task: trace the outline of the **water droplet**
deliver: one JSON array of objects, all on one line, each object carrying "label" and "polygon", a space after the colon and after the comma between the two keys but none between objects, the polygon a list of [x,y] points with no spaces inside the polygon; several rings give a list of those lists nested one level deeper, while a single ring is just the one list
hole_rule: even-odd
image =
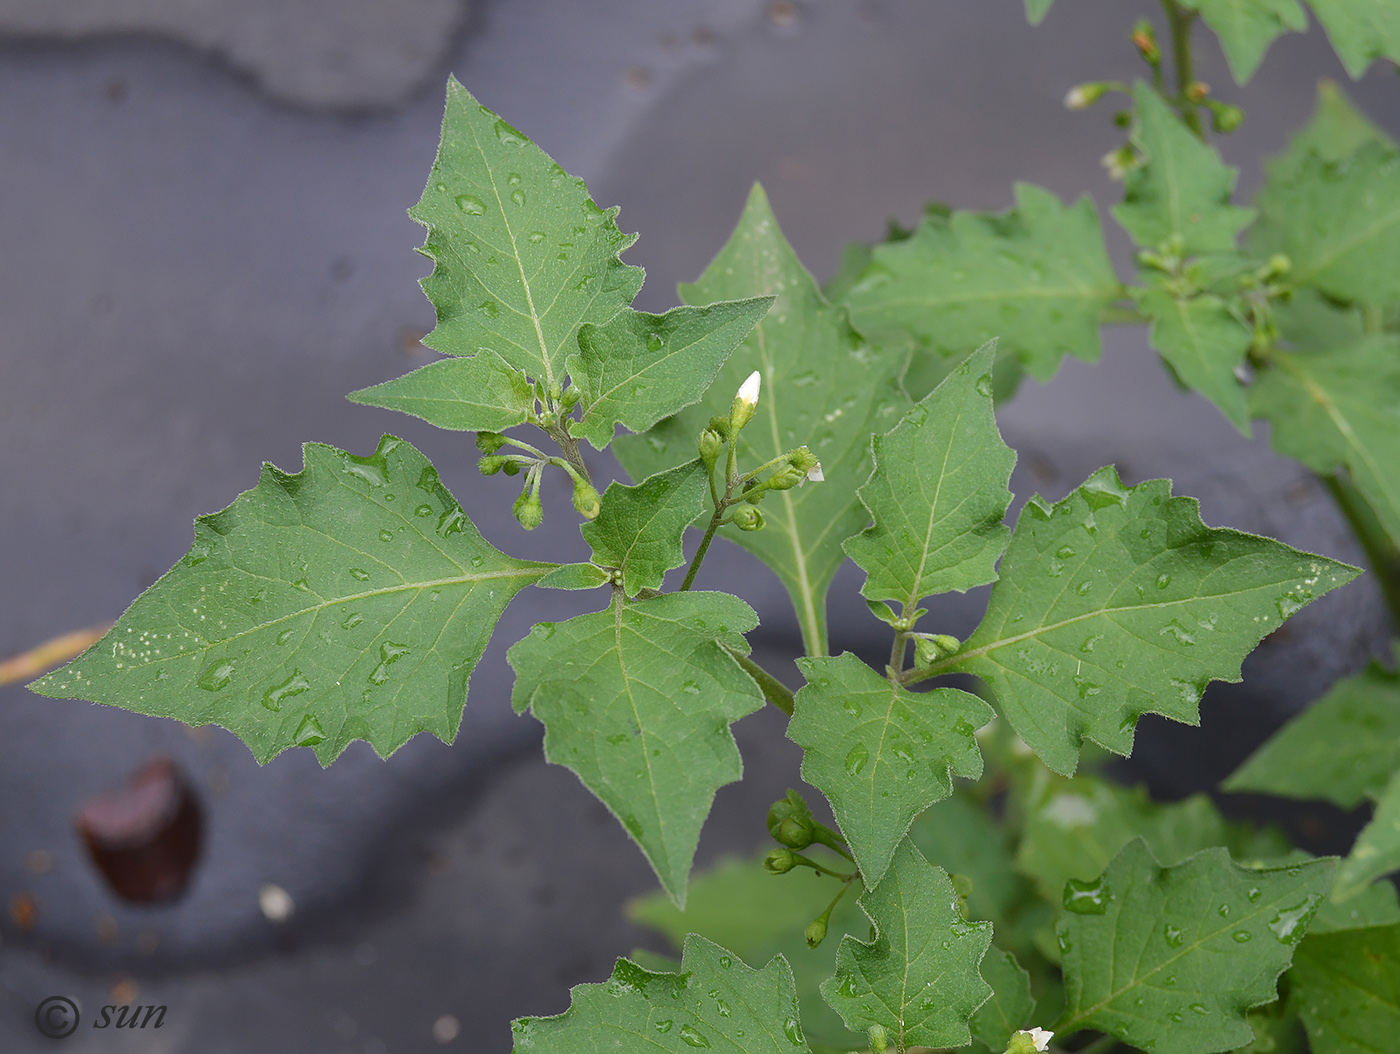
[{"label": "water droplet", "polygon": [[668,1033],[673,1026],[673,1021],[670,1019],[662,1019],[654,1022],[654,1027],[658,1033]]},{"label": "water droplet", "polygon": [[208,557],[211,550],[211,546],[205,543],[200,542],[195,544],[181,561],[186,566],[195,566],[205,561]]},{"label": "water droplet", "polygon": [[485,316],[489,318],[496,318],[499,313],[499,305],[493,300],[485,300],[478,307],[479,311]]},{"label": "water droplet", "polygon": [[410,650],[408,646],[387,641],[380,646],[380,661],[371,672],[368,679],[372,684],[379,685],[385,683],[389,677],[388,668],[402,656],[408,654]]},{"label": "water droplet", "polygon": [[1092,589],[1092,581],[1086,579],[1078,584],[1076,587],[1076,593],[1080,596],[1085,596]]},{"label": "water droplet", "polygon": [[1276,605],[1281,617],[1286,619],[1296,613],[1306,604],[1306,600],[1292,594],[1287,594],[1277,600]]},{"label": "water droplet", "polygon": [[1067,881],[1063,895],[1063,905],[1066,910],[1083,915],[1101,915],[1106,913],[1108,903],[1112,898],[1107,882],[1103,877],[1092,881],[1083,881],[1071,878]]},{"label": "water droplet", "polygon": [[869,760],[868,750],[864,744],[858,742],[847,754],[844,763],[845,769],[850,776],[854,777],[859,775]]},{"label": "water droplet", "polygon": [[345,629],[352,629],[360,625],[365,621],[361,614],[357,612],[351,612],[341,622],[341,627]]},{"label": "water droplet", "polygon": [[386,528],[379,531],[379,539],[383,542],[390,542],[393,538],[393,532]]},{"label": "water droplet", "polygon": [[482,567],[484,563],[484,557],[478,554],[471,557],[469,562],[471,567],[476,568]]},{"label": "water droplet", "polygon": [[433,510],[431,506],[427,504],[422,504],[415,508],[415,514],[420,517],[426,517],[431,515]]},{"label": "water droplet", "polygon": [[443,536],[454,533],[462,533],[464,529],[464,523],[468,521],[466,515],[460,506],[454,504],[440,515],[436,530]]},{"label": "water droplet", "polygon": [[1069,954],[1073,946],[1068,934],[1062,932],[1058,934],[1058,946],[1062,956]]},{"label": "water droplet", "polygon": [[1179,620],[1174,619],[1159,631],[1159,635],[1170,635],[1176,643],[1184,647],[1194,646],[1196,642],[1195,638]]},{"label": "water droplet", "polygon": [[731,1017],[731,1012],[727,1003],[721,999],[716,1000],[716,1008],[717,1012],[721,1017],[726,1018]]},{"label": "water droplet", "polygon": [[447,191],[447,185],[441,181],[436,184],[436,190],[441,193]]},{"label": "water droplet", "polygon": [[1101,686],[1089,681],[1083,677],[1075,675],[1072,679],[1078,689],[1080,699],[1086,699],[1100,694]]},{"label": "water droplet", "polygon": [[288,629],[280,632],[275,639],[275,643],[279,646],[285,646],[290,639],[294,636],[295,630]]},{"label": "water droplet", "polygon": [[546,236],[545,232],[536,230],[529,233],[528,239],[532,244],[537,244],[545,240]]},{"label": "water droplet", "polygon": [[992,394],[992,381],[990,372],[979,377],[975,384],[976,391],[983,397],[990,397]]},{"label": "water droplet", "polygon": [[863,709],[857,700],[846,696],[842,701],[842,707],[849,715],[855,718],[859,718],[863,712]]},{"label": "water droplet", "polygon": [[1171,1011],[1168,1016],[1171,1021],[1176,1022],[1182,1021],[1184,1015],[1179,1011]]},{"label": "water droplet", "polygon": [[216,660],[197,676],[196,684],[201,688],[208,691],[220,691],[229,684],[235,671],[235,664],[228,660]]},{"label": "water droplet", "polygon": [[701,1033],[691,1026],[687,1024],[682,1026],[679,1033],[680,1036],[689,1046],[699,1048],[710,1048],[710,1041]]},{"label": "water droplet", "polygon": [[1199,1015],[1208,1015],[1208,1009],[1204,1004],[1198,1003],[1193,1003],[1188,1007],[1191,1011]]},{"label": "water droplet", "polygon": [[1156,578],[1156,587],[1159,589],[1166,589],[1170,584],[1171,580],[1171,576],[1169,573],[1163,572]]},{"label": "water droplet", "polygon": [[362,481],[373,487],[382,487],[387,481],[387,473],[382,457],[359,458],[348,454],[343,454],[341,460],[342,469],[345,473]]},{"label": "water droplet", "polygon": [[517,189],[512,191],[510,196],[512,201],[518,206],[522,206],[525,204],[526,196],[522,190]]},{"label": "water droplet", "polygon": [[1098,641],[1101,640],[1103,635],[1092,635],[1088,637],[1081,643],[1080,648],[1081,652],[1086,653],[1092,653]]},{"label": "water droplet", "polygon": [[528,140],[523,134],[503,120],[499,119],[495,122],[494,130],[497,137],[503,144],[515,146],[524,145]]},{"label": "water droplet", "polygon": [[696,695],[700,694],[700,688],[697,682],[693,680],[686,680],[682,686],[682,691],[689,695]]},{"label": "water droplet", "polygon": [[1217,910],[1220,917],[1225,918],[1229,916],[1231,912],[1230,904],[1222,903]]},{"label": "water droplet", "polygon": [[1165,940],[1170,947],[1177,948],[1181,946],[1184,940],[1183,932],[1180,928],[1170,924],[1166,924],[1163,931]]},{"label": "water droplet", "polygon": [[1281,943],[1294,944],[1301,939],[1321,897],[1321,894],[1309,894],[1304,901],[1291,907],[1281,909],[1268,924],[1270,930]]},{"label": "water droplet", "polygon": [[299,591],[308,592],[310,591],[310,587],[306,578],[302,577],[292,583],[293,587]]},{"label": "water droplet", "polygon": [[854,998],[857,994],[857,988],[855,976],[850,973],[838,975],[838,984],[837,988],[840,995],[847,998]]},{"label": "water droplet", "polygon": [[517,172],[510,172],[507,178],[507,183],[512,186],[517,186],[521,184],[522,180],[521,174]]},{"label": "water droplet", "polygon": [[262,698],[262,705],[267,709],[274,712],[279,711],[283,700],[303,693],[309,690],[311,686],[299,670],[294,670],[291,676],[282,682],[267,689]]},{"label": "water droplet", "polygon": [[299,724],[293,736],[294,742],[297,746],[313,746],[322,742],[326,737],[321,725],[314,715],[307,713]]},{"label": "water droplet", "polygon": [[732,965],[732,959],[728,956],[720,956],[719,963],[722,969],[729,970]]},{"label": "water droplet", "polygon": [[1075,551],[1070,545],[1065,545],[1056,550],[1056,555],[1062,559],[1068,559],[1076,555]]},{"label": "water droplet", "polygon": [[360,568],[352,568],[349,569],[349,574],[358,581],[367,581],[370,576],[368,572]]},{"label": "water droplet", "polygon": [[1257,902],[1261,894],[1261,890],[1257,887],[1253,887],[1247,891],[1247,896],[1250,902],[1253,903]]},{"label": "water droplet", "polygon": [[467,214],[479,216],[484,214],[485,206],[481,199],[469,194],[457,195],[455,200],[459,209]]},{"label": "water droplet", "polygon": [[1252,940],[1252,933],[1246,930],[1234,931],[1232,935],[1233,940],[1237,943],[1246,943]]},{"label": "water droplet", "polygon": [[805,1042],[801,1027],[799,1023],[795,1017],[789,1017],[784,1021],[783,1028],[784,1033],[791,1043],[797,1046],[802,1046]]}]

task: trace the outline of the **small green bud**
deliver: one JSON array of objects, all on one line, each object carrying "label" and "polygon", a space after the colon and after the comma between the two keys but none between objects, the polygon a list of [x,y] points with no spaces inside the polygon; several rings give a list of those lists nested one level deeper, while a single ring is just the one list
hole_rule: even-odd
[{"label": "small green bud", "polygon": [[513,464],[511,457],[495,455],[488,455],[479,459],[478,468],[482,475],[493,475]]},{"label": "small green bud", "polygon": [[723,440],[719,432],[712,428],[707,428],[700,433],[698,440],[699,456],[707,470],[713,468],[723,445]]},{"label": "small green bud", "polygon": [[1291,269],[1291,260],[1286,254],[1276,253],[1269,258],[1265,273],[1265,279],[1281,277],[1287,274]]},{"label": "small green bud", "polygon": [[1156,40],[1152,24],[1145,19],[1138,21],[1131,36],[1132,41],[1146,61],[1154,67],[1161,62],[1161,52]]},{"label": "small green bud", "polygon": [[591,520],[597,516],[600,509],[600,496],[597,490],[585,481],[579,480],[574,483],[573,498],[573,507],[585,518]]},{"label": "small green bud", "polygon": [[961,647],[961,642],[955,637],[944,634],[922,634],[915,637],[915,661],[917,667],[928,667],[939,660],[955,653]]},{"label": "small green bud", "polygon": [[507,440],[501,433],[488,431],[479,431],[476,435],[476,444],[479,450],[486,454],[495,454]]},{"label": "small green bud", "polygon": [[759,371],[753,371],[739,389],[731,406],[729,420],[731,431],[737,434],[755,415],[761,387],[761,375]]},{"label": "small green bud", "polygon": [[730,437],[729,422],[729,417],[716,415],[709,420],[708,427],[718,433],[722,440],[726,440]]},{"label": "small green bud", "polygon": [[783,824],[791,820],[797,820],[806,825],[809,830],[815,830],[815,826],[809,809],[805,801],[797,791],[789,789],[784,798],[776,801],[771,805],[767,815],[767,828],[771,836],[783,844],[793,848],[804,848],[813,841],[810,837],[802,846],[794,846],[791,842],[779,837],[779,831]]},{"label": "small green bud", "polygon": [[527,486],[513,504],[512,511],[520,525],[527,530],[533,530],[541,524],[543,518],[542,507],[537,488],[533,486]]},{"label": "small green bud", "polygon": [[1195,81],[1186,88],[1185,93],[1187,100],[1198,105],[1204,103],[1210,95],[1210,87],[1207,83],[1199,81]]},{"label": "small green bud", "polygon": [[1048,1050],[1049,1042],[1055,1033],[1038,1027],[1034,1027],[1027,1030],[1018,1031],[1010,1037],[1005,1054],[1039,1054]]},{"label": "small green bud", "polygon": [[766,482],[766,489],[778,491],[791,489],[806,482],[807,477],[806,472],[790,464],[781,467],[774,472]]},{"label": "small green bud", "polygon": [[797,854],[787,848],[776,848],[768,853],[761,864],[767,872],[775,875],[784,874],[790,871],[798,865]]},{"label": "small green bud", "polygon": [[828,918],[824,915],[812,921],[806,928],[804,935],[806,943],[809,948],[814,949],[820,945],[827,934],[828,926]]},{"label": "small green bud", "polygon": [[1139,165],[1139,159],[1135,150],[1129,143],[1105,155],[1101,160],[1111,179],[1118,181],[1122,180]]},{"label": "small green bud", "polygon": [[562,401],[562,389],[560,383],[556,381],[549,386],[548,392],[551,403],[557,406]]},{"label": "small green bud", "polygon": [[869,1048],[872,1054],[886,1054],[890,1045],[887,1033],[883,1026],[877,1024],[870,1026],[868,1032]]},{"label": "small green bud", "polygon": [[819,466],[820,462],[805,445],[791,452],[788,457],[788,463],[805,474],[812,469]]},{"label": "small green bud", "polygon": [[563,392],[559,404],[560,412],[567,415],[577,405],[580,400],[580,393],[577,388],[572,386]]},{"label": "small green bud", "polygon": [[1072,110],[1080,110],[1088,108],[1098,101],[1111,89],[1111,84],[1104,82],[1090,82],[1077,85],[1071,88],[1065,97],[1064,102],[1065,107]]},{"label": "small green bud", "polygon": [[1204,100],[1211,113],[1211,121],[1213,130],[1221,134],[1227,134],[1234,131],[1243,123],[1245,116],[1244,112],[1238,107],[1211,99]]},{"label": "small green bud", "polygon": [[519,474],[521,470],[521,463],[513,458],[507,458],[502,470],[508,477],[513,477]]},{"label": "small green bud", "polygon": [[749,531],[761,530],[766,524],[763,515],[758,509],[751,505],[739,505],[733,513],[733,522],[740,530]]}]

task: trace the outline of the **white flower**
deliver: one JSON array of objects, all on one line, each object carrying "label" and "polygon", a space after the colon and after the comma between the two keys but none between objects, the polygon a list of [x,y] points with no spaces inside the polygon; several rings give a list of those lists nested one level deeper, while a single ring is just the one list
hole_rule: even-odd
[{"label": "white flower", "polygon": [[824,475],[819,461],[807,471],[806,479],[815,482],[824,482]]},{"label": "white flower", "polygon": [[759,371],[753,371],[737,392],[737,399],[750,407],[756,406],[759,398],[761,383],[761,376]]},{"label": "white flower", "polygon": [[1035,1045],[1035,1050],[1039,1052],[1047,1051],[1050,1040],[1053,1038],[1054,1033],[1050,1031],[1037,1027],[1022,1031],[1028,1035]]}]

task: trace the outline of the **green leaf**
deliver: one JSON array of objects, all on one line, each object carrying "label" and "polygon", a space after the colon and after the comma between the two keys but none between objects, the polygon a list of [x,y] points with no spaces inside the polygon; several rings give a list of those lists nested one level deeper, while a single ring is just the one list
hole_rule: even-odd
[{"label": "green leaf", "polygon": [[762,706],[762,693],[726,650],[749,651],[741,635],[758,624],[752,610],[739,599],[722,593],[684,592],[633,602],[615,595],[610,608],[555,624],[542,622],[509,650],[508,658],[517,675],[511,702],[519,713],[528,706],[546,728],[545,753],[549,761],[568,767],[614,813],[648,858],[668,894],[681,907],[699,834],[718,787],[740,779],[743,765],[728,725]]},{"label": "green leaf", "polygon": [[1362,114],[1335,82],[1324,79],[1318,83],[1316,111],[1310,123],[1294,136],[1286,154],[1269,162],[1270,179],[1289,179],[1298,166],[1313,152],[1327,162],[1343,161],[1369,142],[1395,148],[1394,140]]},{"label": "green leaf", "polygon": [[1026,13],[1029,22],[1033,25],[1039,25],[1046,15],[1051,5],[1054,0],[1025,0]]},{"label": "green leaf", "polygon": [[1057,927],[1063,954],[1068,1009],[1056,1033],[1091,1027],[1158,1054],[1207,1054],[1236,1048],[1252,1040],[1245,1011],[1276,999],[1276,979],[1288,966],[1294,948],[1331,883],[1335,864],[1330,858],[1276,868],[1252,869],[1232,863],[1225,849],[1207,849],[1175,867],[1161,867],[1143,841],[1135,839],[1118,854],[1103,876],[1092,884],[1069,883],[1065,891],[1066,910]]},{"label": "green leaf", "polygon": [[1326,476],[1344,467],[1391,537],[1400,541],[1400,431],[1396,415],[1400,402],[1400,337],[1376,335],[1329,351],[1294,353],[1276,351],[1270,355],[1271,368],[1261,371],[1249,391],[1252,412],[1273,422],[1271,437],[1275,449]]},{"label": "green leaf", "polygon": [[217,724],[239,735],[262,764],[292,746],[310,746],[325,766],[355,738],[365,739],[384,757],[422,730],[450,742],[458,729],[471,673],[509,599],[555,566],[510,558],[486,543],[426,459],[408,443],[385,435],[373,456],[361,458],[322,444],[304,445],[304,470],[292,476],[265,464],[258,484],[223,511],[196,519],[194,544],[181,562],[136,600],[110,632],[70,665],[30,685],[41,696],[85,699],[194,725]]},{"label": "green leaf", "polygon": [[1335,683],[1326,696],[1295,717],[1264,744],[1221,785],[1230,792],[1251,791],[1302,799],[1325,799],[1345,809],[1355,808],[1365,799],[1378,799],[1400,764],[1400,676],[1374,662],[1360,674]]},{"label": "green leaf", "polygon": [[1058,773],[1073,774],[1084,738],[1124,756],[1130,754],[1137,717],[1150,712],[1195,725],[1200,697],[1210,679],[1239,681],[1241,660],[1288,615],[1359,574],[1358,569],[1294,549],[1270,539],[1202,524],[1195,499],[1171,496],[1168,480],[1150,480],[1128,489],[1107,466],[1054,506],[1033,496],[1020,515],[981,624],[959,653],[930,667],[932,674],[959,670],[979,675],[995,693],[999,709],[1030,748]]},{"label": "green leaf", "polygon": [[947,872],[930,864],[908,840],[902,843],[880,885],[863,893],[859,902],[876,931],[868,944],[848,935],[841,940],[837,956],[837,973],[821,986],[822,995],[852,1031],[866,1032],[871,1025],[882,1025],[900,1050],[910,1046],[947,1047],[970,1043],[969,1017],[992,993],[977,971],[991,940],[991,923],[965,921],[958,911],[956,894]]},{"label": "green leaf", "polygon": [[1274,39],[1288,31],[1304,31],[1307,27],[1307,15],[1297,0],[1184,0],[1183,6],[1198,10],[1206,24],[1218,35],[1236,84],[1244,84],[1250,80]]},{"label": "green leaf", "polygon": [[909,830],[909,838],[926,859],[951,873],[969,878],[973,887],[967,898],[969,915],[979,919],[1004,920],[1027,898],[1027,884],[1015,871],[1012,851],[1005,831],[981,804],[959,791],[917,817]]},{"label": "green leaf", "polygon": [[652,476],[632,487],[613,481],[605,491],[597,518],[580,526],[584,538],[592,548],[594,562],[605,567],[621,569],[625,594],[634,596],[643,589],[660,589],[666,571],[683,564],[682,538],[685,527],[699,516],[706,502],[707,476],[704,465],[698,459]]},{"label": "green leaf", "polygon": [[1330,897],[1322,902],[1309,928],[1310,935],[1368,928],[1400,923],[1400,903],[1395,886],[1390,881],[1377,881],[1350,896],[1343,904]]},{"label": "green leaf", "polygon": [[1389,1049],[1400,1031],[1400,926],[1392,926],[1310,936],[1299,946],[1289,978],[1292,1003],[1304,1023],[1313,1054],[1372,1054]]},{"label": "green leaf", "polygon": [[[832,913],[826,940],[814,950],[805,945],[804,927],[825,910],[840,886],[830,878],[813,879],[806,873],[775,876],[761,868],[761,855],[748,859],[730,858],[693,878],[685,910],[681,912],[659,892],[628,903],[628,915],[635,921],[665,934],[678,949],[689,933],[697,933],[731,950],[749,964],[763,963],[780,954],[791,963],[804,1033],[810,1041],[843,1049],[851,1038],[839,1016],[820,998],[819,985],[834,973],[838,940],[847,933],[868,933],[868,925],[852,894],[843,898]],[[820,850],[808,850],[806,855],[821,856]]]},{"label": "green leaf", "polygon": [[982,760],[974,732],[994,716],[992,709],[976,696],[949,687],[916,694],[894,684],[848,652],[840,656],[797,660],[807,683],[797,694],[787,736],[804,748],[802,778],[826,795],[868,888],[878,885],[916,815],[952,792],[951,774],[976,779],[982,774]]},{"label": "green leaf", "polygon": [[400,411],[418,417],[443,429],[500,431],[524,422],[534,409],[535,396],[528,378],[490,349],[482,349],[474,357],[442,359],[394,380],[351,393],[347,398],[352,402]]},{"label": "green leaf", "polygon": [[1359,79],[1373,60],[1385,57],[1400,63],[1400,11],[1391,0],[1309,0],[1316,16],[1326,30],[1333,47],[1352,79]]},{"label": "green leaf", "polygon": [[1108,257],[1094,203],[1087,197],[1064,207],[1053,194],[1029,184],[1016,185],[1016,208],[1004,214],[931,211],[910,238],[875,247],[871,266],[846,296],[856,328],[876,341],[902,336],[912,339],[921,357],[957,362],[970,350],[998,336],[1000,351],[1017,359],[1041,382],[1053,376],[1066,353],[1093,363],[1100,353],[1099,318],[1102,309],[1123,294]]},{"label": "green leaf", "polygon": [[1230,204],[1237,173],[1222,162],[1217,151],[1197,138],[1174,111],[1152,88],[1139,82],[1133,91],[1137,114],[1133,140],[1145,161],[1125,178],[1125,201],[1113,209],[1114,216],[1139,246],[1150,250],[1169,245],[1176,254],[1189,255],[1233,250],[1238,231],[1250,222],[1254,212]]},{"label": "green leaf", "polygon": [[996,579],[995,565],[1011,532],[1002,522],[1012,497],[1007,485],[1016,459],[997,431],[991,396],[992,348],[976,352],[908,412],[893,430],[872,437],[875,470],[858,493],[874,524],[845,543],[845,552],[868,574],[861,593],[870,600],[897,599],[908,617],[926,596],[983,585]]},{"label": "green leaf", "polygon": [[572,988],[570,1009],[553,1018],[521,1018],[512,1024],[515,1054],[654,1054],[659,1051],[687,1054],[698,1048],[737,1054],[788,1054],[809,1050],[800,1026],[791,970],[785,960],[777,957],[761,970],[751,969],[726,949],[694,934],[686,939],[680,973],[653,973],[625,959],[618,960],[610,980],[603,984],[583,984]]},{"label": "green leaf", "polygon": [[1299,285],[1310,286],[1340,301],[1381,304],[1400,299],[1400,154],[1389,144],[1370,140],[1345,157],[1330,160],[1310,150],[1301,156],[1295,151],[1269,167],[1268,180],[1258,199],[1261,219],[1251,232],[1250,249],[1258,256],[1284,252],[1293,263],[1288,278]]},{"label": "green leaf", "polygon": [[568,358],[567,367],[574,383],[581,389],[583,409],[578,420],[570,425],[571,433],[601,450],[612,442],[616,423],[635,433],[646,432],[659,421],[700,400],[729,355],[773,305],[772,296],[697,307],[679,306],[659,316],[626,309],[601,325],[585,323],[578,332],[579,351]]},{"label": "green leaf", "polygon": [[644,278],[640,268],[623,264],[618,257],[635,239],[617,230],[615,209],[602,210],[592,202],[582,181],[570,176],[537,146],[470,95],[454,77],[448,83],[441,144],[421,200],[409,214],[429,230],[422,252],[435,262],[422,287],[437,311],[437,326],[422,342],[444,354],[469,357],[489,348],[514,368],[550,387],[564,383],[566,357],[577,350],[576,334],[581,323],[604,323],[633,300]]},{"label": "green leaf", "polygon": [[684,301],[699,302],[776,295],[774,306],[723,366],[705,399],[662,423],[645,436],[621,438],[613,448],[634,480],[694,457],[696,438],[713,414],[728,415],[736,391],[752,370],[759,369],[763,383],[756,417],[743,431],[739,446],[740,468],[754,467],[804,444],[822,461],[826,482],[774,493],[764,500],[765,530],[724,534],[760,558],[777,573],[793,599],[809,654],[826,654],[825,597],[832,577],[845,558],[840,544],[863,527],[867,518],[854,493],[870,471],[869,433],[887,429],[909,405],[897,381],[907,359],[901,350],[869,346],[850,326],[845,309],[828,303],[781,233],[761,187],[755,186],[735,233],[696,283],[680,287]]},{"label": "green leaf", "polygon": [[1340,903],[1357,895],[1375,879],[1400,869],[1400,772],[1396,772],[1378,798],[1373,818],[1359,835],[1350,853],[1340,866],[1331,898]]},{"label": "green leaf", "polygon": [[996,1054],[1000,1054],[1006,1047],[1012,1034],[1026,1027],[1030,1022],[1036,1003],[1031,993],[1029,974],[1019,966],[1012,954],[993,947],[983,959],[980,968],[981,975],[994,991],[992,997],[977,1010],[970,1022],[972,1032],[975,1038]]},{"label": "green leaf", "polygon": [[608,571],[590,563],[563,564],[534,583],[538,587],[566,590],[579,590],[596,588],[609,583],[612,579]]},{"label": "green leaf", "polygon": [[1132,291],[1138,309],[1151,318],[1150,339],[1152,345],[1170,365],[1182,382],[1203,395],[1216,405],[1244,436],[1250,435],[1247,393],[1234,372],[1242,364],[1252,341],[1252,331],[1231,312],[1223,299],[1205,292],[1188,298],[1175,296],[1159,284]]}]

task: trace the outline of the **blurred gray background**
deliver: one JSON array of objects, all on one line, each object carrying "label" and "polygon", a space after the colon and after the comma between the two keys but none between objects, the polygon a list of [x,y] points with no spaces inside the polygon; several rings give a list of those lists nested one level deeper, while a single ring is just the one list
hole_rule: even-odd
[{"label": "blurred gray background", "polygon": [[[344,393],[397,375],[432,358],[417,342],[433,321],[420,290],[422,230],[408,219],[434,154],[448,72],[578,175],[642,237],[626,258],[649,271],[638,306],[661,311],[724,242],[752,181],[762,180],[791,242],[819,280],[833,273],[843,242],[879,238],[889,216],[911,224],[930,197],[964,208],[1007,208],[1015,179],[1098,199],[1121,277],[1131,275],[1127,244],[1105,212],[1118,195],[1098,159],[1123,140],[1107,104],[1087,113],[1066,113],[1060,99],[1079,80],[1141,74],[1126,36],[1135,18],[1159,11],[1149,0],[1060,0],[1040,29],[1027,27],[1019,0],[592,0],[0,0],[0,657],[72,629],[110,620],[188,548],[193,516],[221,508],[256,482],[262,460],[296,471],[306,439],[368,453],[387,430],[427,452],[490,541],[523,557],[582,549],[562,493],[532,536],[511,520],[512,481],[477,477],[469,438],[343,401]],[[542,764],[537,723],[511,715],[505,649],[536,621],[586,610],[590,597],[529,590],[510,609],[476,675],[457,744],[420,737],[386,763],[358,743],[326,772],[299,749],[260,769],[232,735],[0,688],[0,1050],[50,1050],[32,1022],[40,998],[69,994],[90,1013],[116,990],[170,1008],[159,1033],[77,1033],[66,1051],[507,1051],[510,1017],[563,1011],[570,984],[604,979],[615,956],[648,939],[620,915],[622,901],[655,885],[639,852],[568,772]],[[1110,460],[1130,482],[1164,474],[1201,499],[1206,522],[1262,531],[1345,560],[1360,559],[1320,490],[1300,468],[1239,435],[1206,403],[1171,386],[1137,329],[1107,330],[1100,366],[1069,361],[1050,385],[1027,384],[1003,412],[1003,432],[1021,454],[1014,490],[1057,498]],[[1246,664],[1247,683],[1208,695],[1201,731],[1144,721],[1132,773],[1169,798],[1212,783],[1283,719],[1383,645],[1388,627],[1365,581],[1310,607]],[[185,898],[162,908],[125,907],[105,888],[71,828],[75,808],[157,755],[174,758],[192,780],[206,817],[205,852]],[[1318,77],[1346,78],[1319,30],[1280,39],[1247,90],[1232,85],[1212,36],[1198,31],[1201,76],[1250,117],[1222,147],[1247,193],[1310,110]],[[722,791],[699,852],[702,863],[761,844],[765,806],[796,778],[796,754],[771,711],[736,726],[750,778]],[[735,548],[721,546],[705,567],[705,584],[741,593],[759,610],[758,656],[791,675],[800,637],[776,579]],[[833,590],[832,645],[878,656],[887,646],[847,567]],[[1382,68],[1347,89],[1372,118],[1400,133],[1400,80]],[[966,634],[986,597],[982,590],[936,608],[941,629]],[[257,907],[264,882],[287,889],[297,912],[276,926]]]}]

